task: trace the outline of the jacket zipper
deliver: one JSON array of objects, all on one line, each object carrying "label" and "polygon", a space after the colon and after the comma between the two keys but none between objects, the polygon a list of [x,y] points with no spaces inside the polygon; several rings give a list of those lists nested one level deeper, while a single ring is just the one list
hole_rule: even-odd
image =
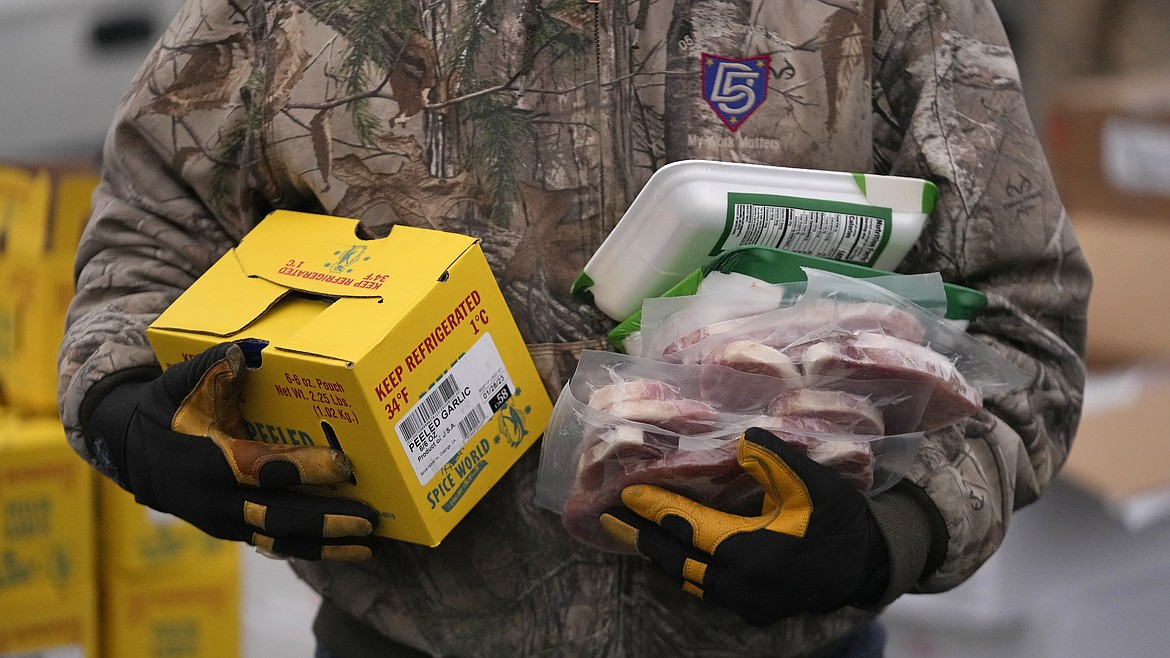
[{"label": "jacket zipper", "polygon": [[[594,53],[595,57],[594,61],[597,90],[597,102],[595,112],[596,124],[600,132],[606,130],[608,124],[605,121],[603,95],[605,90],[602,80],[602,73],[603,69],[600,43],[601,37],[599,0],[585,0],[594,7],[593,22]],[[609,226],[610,222],[606,214],[608,210],[606,186],[607,172],[605,153],[606,145],[605,135],[600,133],[597,141],[598,157],[598,187],[599,205],[598,214],[602,226]]]}]

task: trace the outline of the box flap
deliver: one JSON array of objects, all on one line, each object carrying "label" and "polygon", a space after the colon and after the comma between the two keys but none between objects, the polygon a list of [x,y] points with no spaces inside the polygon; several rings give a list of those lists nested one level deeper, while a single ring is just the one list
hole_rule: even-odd
[{"label": "box flap", "polygon": [[387,331],[436,286],[446,281],[448,268],[468,252],[478,248],[478,240],[462,235],[397,225],[386,238],[369,242],[372,252],[367,277],[374,277],[382,284],[373,292],[377,297],[342,297],[291,336],[276,344],[280,349],[355,362],[361,355],[382,341]]},{"label": "box flap", "polygon": [[357,235],[358,221],[354,219],[287,211],[275,211],[246,235],[236,250],[241,266],[247,275],[259,277],[290,289],[337,298],[387,298],[435,281],[476,240],[469,236],[396,225],[386,238],[364,239]]},{"label": "box flap", "polygon": [[[398,225],[385,238],[363,239],[357,235],[358,220],[289,211],[275,211],[249,232],[237,247],[218,262],[151,326],[227,336],[241,331],[290,291],[333,299],[330,305],[296,332],[271,343],[274,348],[351,361],[381,340],[390,326],[432,287],[442,281],[449,266],[478,244],[478,239],[458,234]],[[218,309],[210,315],[206,309]]]},{"label": "box flap", "polygon": [[244,329],[287,293],[287,289],[260,278],[246,276],[232,250],[224,255],[150,325],[153,329],[179,330],[221,336],[230,336]]}]

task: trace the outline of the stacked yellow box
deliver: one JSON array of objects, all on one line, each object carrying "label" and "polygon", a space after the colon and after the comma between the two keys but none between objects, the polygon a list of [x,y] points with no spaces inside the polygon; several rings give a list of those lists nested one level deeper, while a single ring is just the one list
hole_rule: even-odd
[{"label": "stacked yellow box", "polygon": [[70,450],[59,422],[53,418],[19,419],[8,413],[0,418],[0,609],[0,656],[69,656],[95,658],[98,654],[98,616],[95,559],[96,531],[94,509],[94,470]]},{"label": "stacked yellow box", "polygon": [[63,335],[65,314],[73,292],[73,260],[83,227],[91,211],[91,196],[99,178],[92,160],[27,165],[0,165],[0,533],[0,658],[51,656],[119,658],[230,658],[241,654],[240,556],[237,545],[212,538],[181,520],[149,510],[88,465],[68,447],[57,413],[57,354]]},{"label": "stacked yellow box", "polygon": [[36,167],[0,166],[0,401],[21,414],[56,414],[57,373],[56,358],[63,335],[65,313],[73,293],[72,272],[73,259],[82,229],[90,213],[92,193],[99,179],[92,162],[83,162]]},{"label": "stacked yellow box", "polygon": [[241,559],[238,545],[209,536],[180,519],[153,511],[137,503],[131,495],[103,477],[99,485],[100,550],[99,563],[103,629],[102,640],[103,658],[159,658],[181,656],[188,658],[230,658],[241,655]]}]

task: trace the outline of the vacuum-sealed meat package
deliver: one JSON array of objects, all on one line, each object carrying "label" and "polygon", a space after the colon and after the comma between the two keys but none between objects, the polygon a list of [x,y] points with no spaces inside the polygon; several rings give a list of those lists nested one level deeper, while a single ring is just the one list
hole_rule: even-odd
[{"label": "vacuum-sealed meat package", "polygon": [[[671,315],[656,314],[642,327],[643,357],[679,363],[717,363],[752,372],[769,372],[788,378],[812,375],[830,375],[854,380],[925,381],[935,387],[934,399],[925,410],[919,430],[927,431],[948,425],[981,409],[984,396],[1016,390],[1026,384],[1029,377],[998,352],[939,315],[874,282],[810,269],[804,291],[791,303],[761,313],[699,327],[675,320],[674,316],[690,319],[699,315],[692,306],[704,306],[708,303],[702,296],[673,298]],[[938,298],[943,298],[942,282],[937,280]]]},{"label": "vacuum-sealed meat package", "polygon": [[727,512],[757,514],[762,497],[761,487],[738,464],[738,437],[749,427],[764,427],[814,460],[840,473],[859,490],[867,493],[885,489],[903,475],[922,435],[906,429],[916,426],[924,404],[932,392],[929,386],[905,389],[872,380],[867,393],[837,377],[804,377],[792,380],[736,370],[717,364],[672,364],[608,352],[586,351],[570,384],[562,390],[544,438],[537,492],[537,503],[558,513],[570,535],[602,550],[619,552],[625,550],[603,533],[597,519],[607,508],[620,504],[621,489],[633,484],[656,484]]},{"label": "vacuum-sealed meat package", "polygon": [[621,503],[621,490],[632,484],[654,484],[727,512],[757,515],[763,491],[738,463],[739,436],[750,427],[766,428],[813,460],[834,470],[860,491],[871,495],[892,486],[908,470],[923,434],[978,413],[985,397],[1021,388],[1029,378],[1002,355],[935,313],[873,282],[810,269],[802,291],[794,296],[791,287],[757,313],[728,317],[726,295],[671,299],[672,313],[644,313],[641,356],[595,351],[584,352],[575,373],[560,395],[544,437],[536,502],[558,514],[573,537],[605,551],[624,550],[603,532],[597,519],[604,510]]}]

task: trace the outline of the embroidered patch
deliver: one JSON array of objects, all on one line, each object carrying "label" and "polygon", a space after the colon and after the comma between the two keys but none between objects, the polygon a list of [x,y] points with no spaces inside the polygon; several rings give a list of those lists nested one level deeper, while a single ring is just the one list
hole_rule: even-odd
[{"label": "embroidered patch", "polygon": [[766,99],[770,56],[766,54],[745,59],[731,59],[707,53],[702,53],[702,77],[704,98],[728,128],[734,133]]}]

